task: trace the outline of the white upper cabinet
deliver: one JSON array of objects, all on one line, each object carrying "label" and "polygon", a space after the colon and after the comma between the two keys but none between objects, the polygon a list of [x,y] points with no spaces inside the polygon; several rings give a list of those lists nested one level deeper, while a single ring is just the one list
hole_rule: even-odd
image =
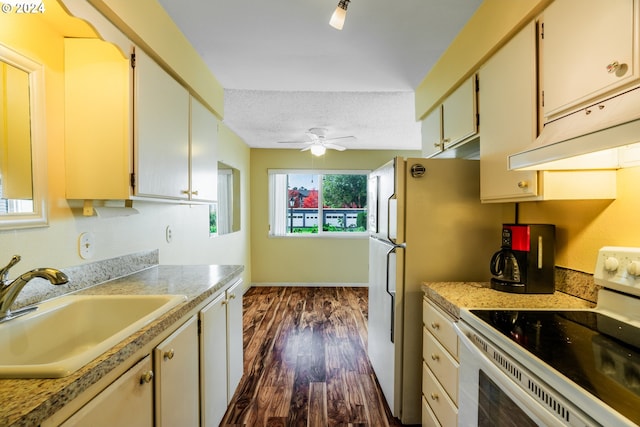
[{"label": "white upper cabinet", "polygon": [[476,135],[478,131],[477,105],[476,101],[477,77],[478,76],[474,75],[461,84],[443,103],[442,108],[443,147],[445,150],[454,146],[472,136]]},{"label": "white upper cabinet", "polygon": [[190,143],[191,173],[190,196],[191,200],[210,201],[215,201],[218,199],[217,194],[217,168],[218,120],[214,115],[199,102],[195,99],[191,97],[191,134]]},{"label": "white upper cabinet", "polygon": [[443,103],[434,109],[425,119],[422,124],[422,151],[423,157],[431,157],[466,142],[478,133],[477,90],[477,76],[475,75],[465,81],[445,99]]},{"label": "white upper cabinet", "polygon": [[500,201],[504,199],[523,199],[536,197],[538,193],[537,171],[507,171],[507,156],[530,144],[537,137],[536,106],[536,75],[535,24],[532,23],[519,33],[483,65],[480,70],[484,94],[480,98],[479,102],[482,113],[482,133],[480,146],[481,170],[481,200],[486,201]]},{"label": "white upper cabinet", "polygon": [[214,114],[191,96],[187,90],[150,57],[139,49],[135,51],[134,61],[127,57],[112,44],[99,39],[82,39],[66,38],[65,43],[65,131],[66,195],[67,199],[108,200],[151,199],[161,201],[213,202],[217,200],[217,162],[218,120]]},{"label": "white upper cabinet", "polygon": [[537,135],[536,64],[536,24],[532,22],[516,35],[481,67],[482,95],[479,102],[482,113],[482,131],[480,147],[480,157],[481,201],[486,202],[500,202],[583,199],[615,199],[616,171],[558,171],[508,170],[507,159],[510,154],[521,151],[531,145]]},{"label": "white upper cabinet", "polygon": [[544,122],[548,121],[565,114],[601,97],[634,85],[640,77],[639,38],[638,34],[640,14],[638,0],[562,0],[551,3],[543,14],[543,21],[541,45],[543,104]]},{"label": "white upper cabinet", "polygon": [[422,157],[430,157],[442,151],[442,105],[439,105],[425,117],[421,124],[422,128]]},{"label": "white upper cabinet", "polygon": [[135,63],[134,74],[135,78],[134,113],[135,157],[137,165],[135,180],[135,195],[163,198],[186,199],[190,196],[189,179],[189,107],[190,99],[188,91],[175,80],[147,55],[138,49],[135,54]]},{"label": "white upper cabinet", "polygon": [[66,195],[67,199],[128,199],[131,194],[130,181],[133,170],[132,141],[131,70],[129,59],[113,45],[98,39],[64,38],[65,52],[65,149]]}]

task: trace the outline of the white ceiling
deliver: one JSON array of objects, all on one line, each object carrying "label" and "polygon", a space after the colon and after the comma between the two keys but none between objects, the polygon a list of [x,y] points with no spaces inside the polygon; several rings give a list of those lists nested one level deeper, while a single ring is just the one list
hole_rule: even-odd
[{"label": "white ceiling", "polygon": [[301,148],[294,144],[277,144],[277,141],[305,140],[305,131],[313,127],[325,127],[328,131],[327,138],[348,135],[356,136],[356,140],[339,142],[350,149],[420,149],[420,125],[415,121],[414,90],[479,5],[482,0],[351,0],[344,28],[340,32],[327,24],[339,0],[159,0],[205,61],[225,89],[225,107],[224,122],[252,147],[273,148]]}]

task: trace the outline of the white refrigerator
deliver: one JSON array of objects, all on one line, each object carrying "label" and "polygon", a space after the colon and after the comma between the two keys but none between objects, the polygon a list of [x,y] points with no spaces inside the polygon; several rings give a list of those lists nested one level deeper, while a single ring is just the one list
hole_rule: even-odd
[{"label": "white refrigerator", "polygon": [[444,281],[490,281],[489,263],[491,256],[500,242],[502,221],[502,204],[481,204],[479,189],[479,162],[475,160],[453,159],[395,158],[369,175],[369,296],[368,351],[370,360],[391,411],[403,424],[421,424],[422,322],[422,283]]}]

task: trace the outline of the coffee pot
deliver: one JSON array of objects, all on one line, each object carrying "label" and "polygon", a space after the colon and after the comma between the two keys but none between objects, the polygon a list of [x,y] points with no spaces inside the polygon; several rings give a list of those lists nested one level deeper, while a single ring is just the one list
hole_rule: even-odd
[{"label": "coffee pot", "polygon": [[501,249],[493,255],[490,262],[491,282],[491,287],[497,290],[516,293],[546,294],[555,292],[554,274],[555,264],[555,226],[551,224],[503,224],[502,233]]}]

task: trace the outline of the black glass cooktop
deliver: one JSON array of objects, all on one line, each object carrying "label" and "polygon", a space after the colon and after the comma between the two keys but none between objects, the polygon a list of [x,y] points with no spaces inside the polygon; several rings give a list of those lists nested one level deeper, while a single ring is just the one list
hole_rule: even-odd
[{"label": "black glass cooktop", "polygon": [[618,321],[600,313],[589,311],[545,311],[471,310],[471,312],[514,342],[524,348],[580,386],[635,423],[640,424],[640,332],[640,328]]}]

